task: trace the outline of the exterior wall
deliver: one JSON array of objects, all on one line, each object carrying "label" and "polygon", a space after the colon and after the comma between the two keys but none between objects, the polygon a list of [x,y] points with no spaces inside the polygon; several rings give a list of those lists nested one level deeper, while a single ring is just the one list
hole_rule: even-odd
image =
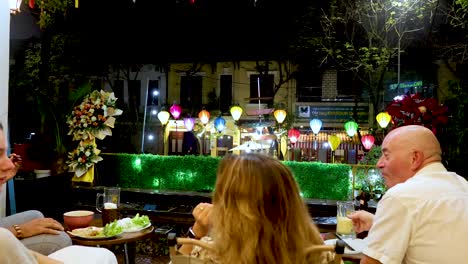
[{"label": "exterior wall", "polygon": [[337,71],[335,70],[326,70],[323,75],[322,78],[322,99],[335,99],[337,95]]},{"label": "exterior wall", "polygon": [[[243,61],[236,65],[231,62],[217,62],[214,70],[212,66],[207,64],[201,66],[199,70],[196,74],[203,76],[202,91],[202,104],[208,103],[208,93],[215,90],[218,97],[220,94],[220,76],[224,74],[231,74],[233,79],[232,86],[232,96],[233,100],[232,104],[238,104],[245,109],[249,101],[246,99],[250,97],[250,75],[254,74],[258,74],[255,61]],[[168,103],[180,102],[180,94],[181,76],[183,76],[193,67],[193,63],[181,63],[177,64],[171,64],[168,76],[169,83],[168,88]],[[292,98],[290,94],[290,89],[295,86],[294,80],[287,83],[283,84],[275,96],[274,103],[282,102],[286,105],[290,105]],[[270,68],[270,74],[274,75],[275,84],[279,82],[279,74],[278,65],[272,61]]]}]

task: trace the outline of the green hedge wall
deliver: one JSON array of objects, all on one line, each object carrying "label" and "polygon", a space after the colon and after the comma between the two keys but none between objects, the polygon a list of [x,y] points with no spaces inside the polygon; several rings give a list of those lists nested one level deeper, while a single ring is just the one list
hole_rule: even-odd
[{"label": "green hedge wall", "polygon": [[[98,163],[96,167],[99,183],[105,185],[118,185],[124,188],[135,188],[152,189],[160,191],[181,191],[212,192],[215,183],[218,164],[221,159],[208,156],[163,156],[148,154],[123,154],[102,154],[104,160]],[[285,161],[284,163],[291,169],[299,185],[304,198],[316,199],[347,200],[351,186],[349,178],[351,166],[343,164],[330,164],[314,162],[303,162]]]}]

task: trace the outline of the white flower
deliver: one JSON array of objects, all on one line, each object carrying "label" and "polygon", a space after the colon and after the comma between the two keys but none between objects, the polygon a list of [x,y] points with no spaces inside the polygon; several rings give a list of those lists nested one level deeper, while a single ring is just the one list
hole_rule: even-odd
[{"label": "white flower", "polygon": [[91,154],[91,152],[90,151],[86,151],[85,154],[88,158]]},{"label": "white flower", "polygon": [[98,119],[94,116],[92,116],[91,118],[91,122],[92,120],[93,122],[97,120]]},{"label": "white flower", "polygon": [[94,110],[96,109],[93,108],[89,109],[90,114],[91,113],[94,113]]},{"label": "white flower", "polygon": [[78,162],[82,162],[82,158],[80,156],[78,159]]},{"label": "white flower", "polygon": [[83,127],[87,127],[88,125],[89,124],[85,123],[84,122]]},{"label": "white flower", "polygon": [[84,147],[81,146],[79,149],[82,153],[84,151]]}]

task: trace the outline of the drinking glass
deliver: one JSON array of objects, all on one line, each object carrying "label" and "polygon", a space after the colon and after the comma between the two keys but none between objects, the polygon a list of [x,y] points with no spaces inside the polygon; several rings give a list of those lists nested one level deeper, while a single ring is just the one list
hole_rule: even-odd
[{"label": "drinking glass", "polygon": [[338,201],[337,204],[337,224],[336,233],[342,237],[343,238],[356,238],[356,234],[354,230],[353,224],[351,219],[347,217],[348,215],[353,213],[355,210],[354,203],[350,201]]},{"label": "drinking glass", "polygon": [[[120,218],[119,204],[120,204],[120,187],[104,187],[104,193],[98,193],[96,197],[96,208],[102,215],[102,219],[104,227],[108,223],[110,223]],[[102,205],[100,201],[101,196],[102,198]]]}]

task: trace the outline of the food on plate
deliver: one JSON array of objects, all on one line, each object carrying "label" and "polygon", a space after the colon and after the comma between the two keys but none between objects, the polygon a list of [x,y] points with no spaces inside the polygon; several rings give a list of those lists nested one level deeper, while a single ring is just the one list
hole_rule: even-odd
[{"label": "food on plate", "polygon": [[104,228],[103,228],[91,226],[90,227],[75,229],[71,232],[69,232],[73,235],[83,237],[105,237],[104,232],[103,233]]},{"label": "food on plate", "polygon": [[117,221],[119,226],[123,227],[123,232],[135,232],[143,229],[151,225],[151,223],[148,216],[144,215],[140,216],[138,213],[132,218],[124,218]]}]

